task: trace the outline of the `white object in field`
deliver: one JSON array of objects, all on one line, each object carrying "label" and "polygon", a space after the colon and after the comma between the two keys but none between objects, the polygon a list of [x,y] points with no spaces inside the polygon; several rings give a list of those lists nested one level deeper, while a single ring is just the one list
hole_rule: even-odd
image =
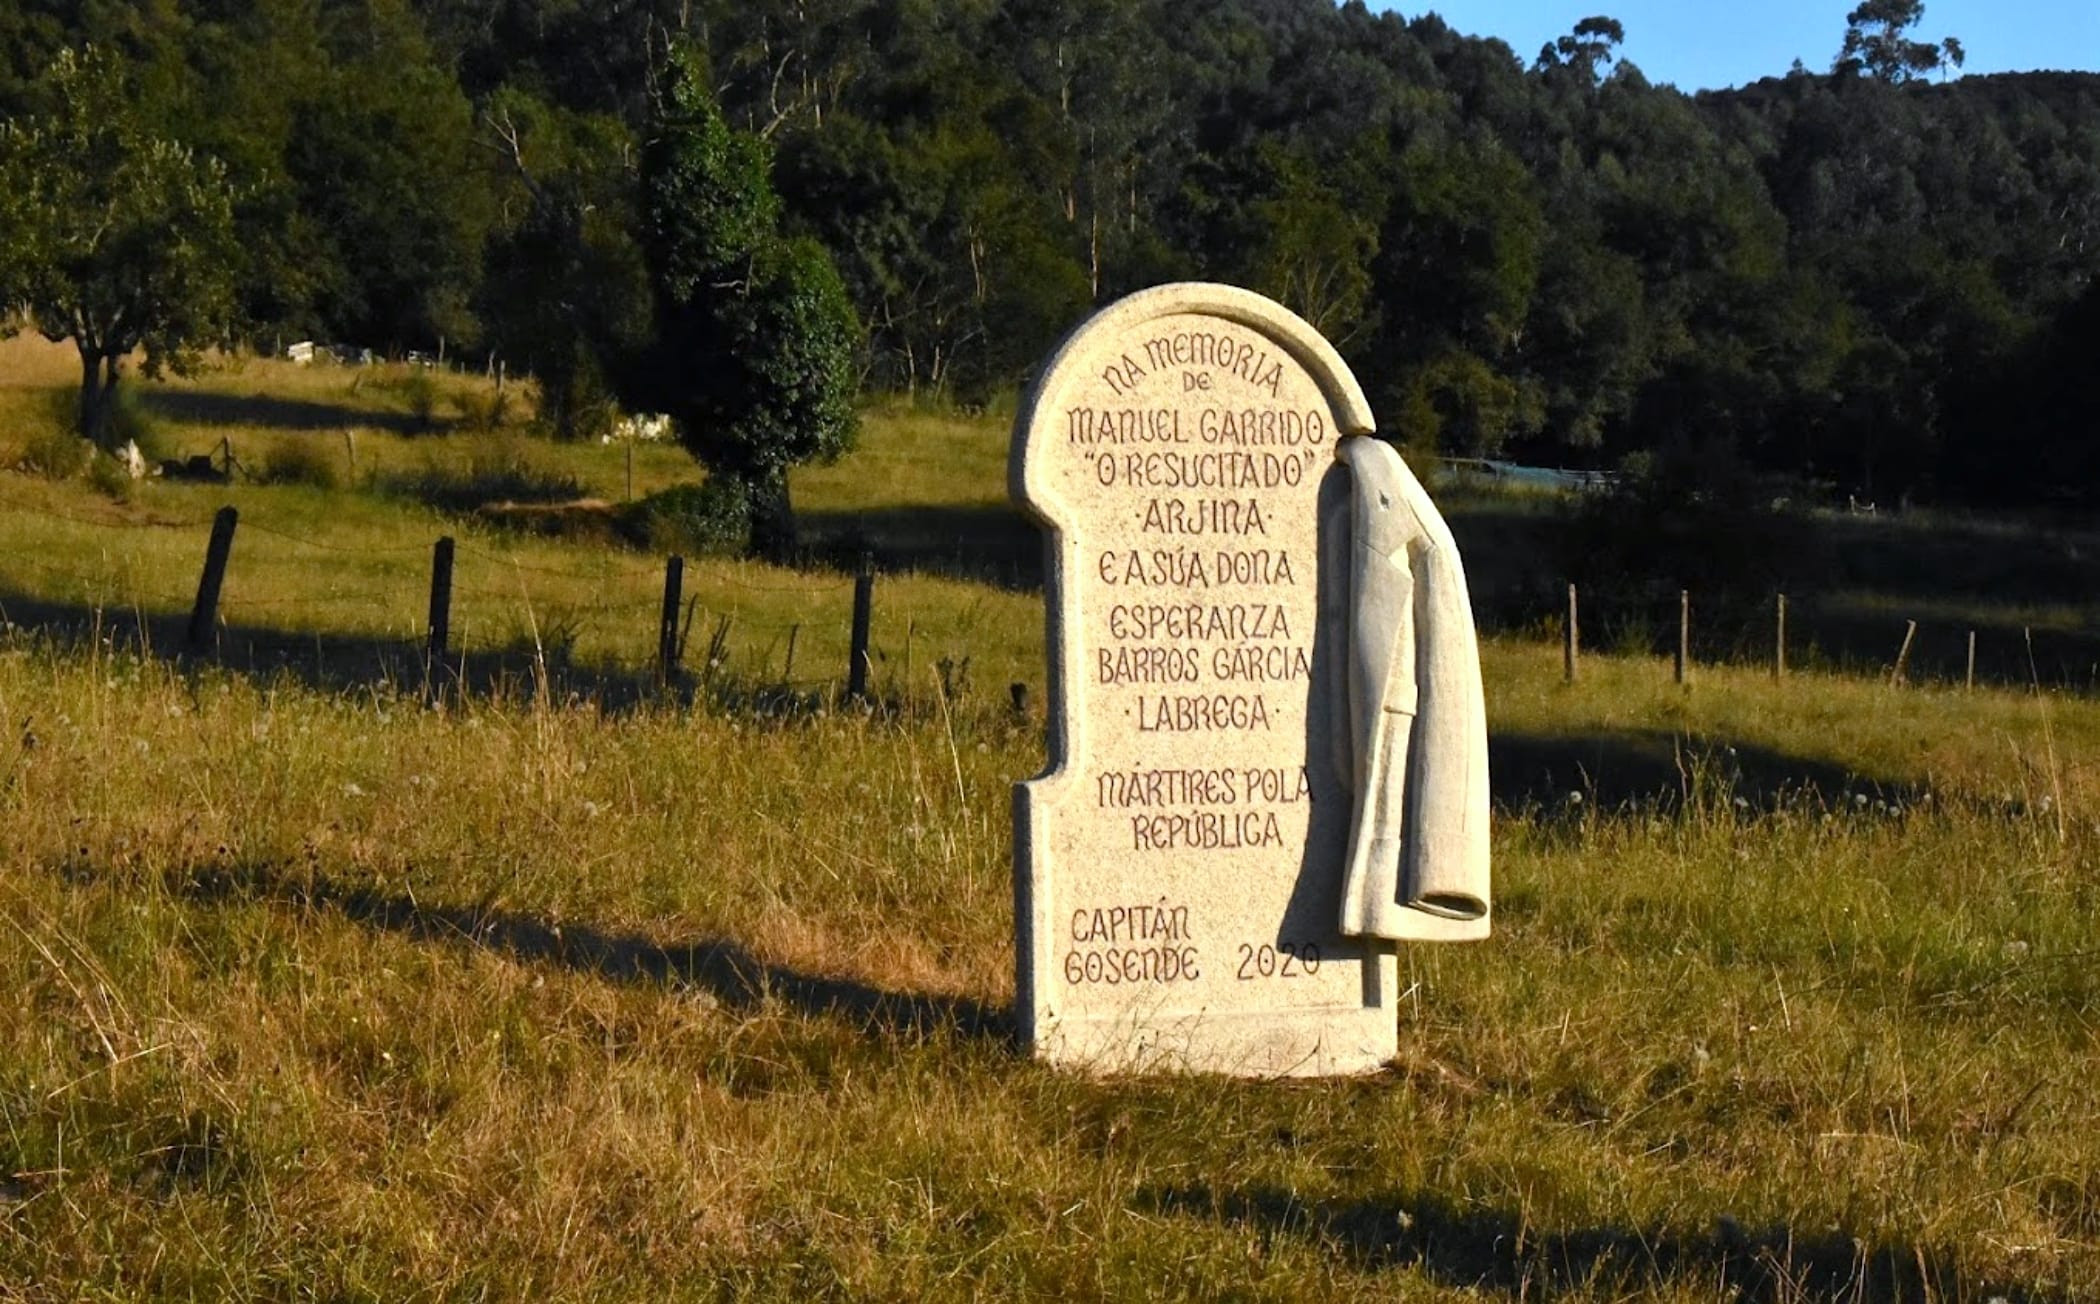
[{"label": "white object in field", "polygon": [[658,442],[670,438],[673,432],[672,418],[667,414],[635,414],[624,417],[616,423],[604,442]]}]

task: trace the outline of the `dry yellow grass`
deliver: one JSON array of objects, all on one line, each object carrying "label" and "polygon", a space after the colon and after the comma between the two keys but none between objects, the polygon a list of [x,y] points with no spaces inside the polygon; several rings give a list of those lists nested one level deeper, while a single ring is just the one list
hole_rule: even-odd
[{"label": "dry yellow grass", "polygon": [[[638,607],[572,640],[576,683],[602,685],[647,660],[655,558],[475,531],[402,501],[298,487],[236,486],[244,532],[227,586],[229,633],[285,643],[283,664],[248,674],[143,655],[113,627],[127,610],[180,615],[221,489],[158,485],[116,502],[77,486],[0,473],[0,589],[12,615],[66,618],[0,633],[0,991],[0,1284],[0,1298],[1200,1298],[2081,1300],[2100,1295],[2100,1144],[2089,1123],[2100,986],[2089,937],[2100,865],[2100,703],[2064,693],[1897,691],[1871,680],[1702,666],[1684,690],[1653,657],[1591,657],[1568,687],[1552,646],[1496,636],[1484,648],[1497,776],[1497,937],[1485,946],[1410,950],[1400,1062],[1356,1082],[1085,1081],[1040,1070],[1011,1046],[1008,785],[1041,765],[1040,725],[1004,710],[1003,679],[1040,680],[1040,599],[956,577],[885,576],[877,607],[894,709],[778,709],[770,697],[548,697],[518,678],[425,710],[407,660],[330,679],[299,661],[417,637],[429,540],[459,533],[470,658],[600,602]],[[912,414],[875,420],[862,458],[804,479],[813,512],[991,508],[986,425],[935,427],[915,462]],[[845,575],[708,561],[692,584],[748,627],[801,619],[813,676],[843,668]],[[978,689],[944,712],[938,655],[971,655]],[[782,650],[738,643],[731,684],[777,678]],[[906,675],[897,613],[919,641]]]},{"label": "dry yellow grass", "polygon": [[[1799,799],[1746,807],[1712,755],[1688,758],[1688,801],[1604,812],[1539,791],[1497,819],[1500,926],[1491,945],[1411,952],[1402,1062],[1385,1078],[1324,1084],[1086,1083],[1031,1067],[1002,1039],[1010,957],[1006,785],[1040,761],[1036,732],[990,719],[906,722],[475,702],[441,713],[383,693],[344,698],[86,650],[46,651],[17,639],[0,649],[2,982],[23,999],[0,1017],[0,1102],[10,1207],[0,1218],[0,1280],[23,1297],[234,1295],[577,1297],[1420,1293],[1705,1298],[1725,1284],[1767,1299],[1830,1298],[1861,1272],[1870,1298],[1977,1299],[2014,1286],[2075,1299],[2100,1285],[2086,1092],[2097,985],[2084,956],[2099,834],[2090,769],[2065,776],[2071,820],[2000,799],[2043,747],[2032,701],[1962,703],[2005,733],[1947,749],[1948,778],[1902,811]],[[1604,668],[1629,682],[1561,693],[1546,649],[1501,643],[1489,650],[1498,736],[1558,699],[1558,715],[1623,721],[1660,670],[1651,662]],[[1794,730],[1855,690],[1813,681],[1782,694],[1749,679],[1679,694],[1679,727],[1718,740]],[[1895,753],[1946,704],[1865,691],[1853,741]],[[2065,701],[2051,720],[2057,745],[2090,757],[2096,712]]]}]

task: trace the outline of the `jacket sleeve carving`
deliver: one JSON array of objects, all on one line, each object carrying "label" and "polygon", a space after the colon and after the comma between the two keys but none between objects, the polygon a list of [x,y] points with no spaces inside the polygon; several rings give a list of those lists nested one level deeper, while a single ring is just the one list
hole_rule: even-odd
[{"label": "jacket sleeve carving", "polygon": [[1339,453],[1351,476],[1347,538],[1347,619],[1342,644],[1344,675],[1334,720],[1353,797],[1340,926],[1343,933],[1392,940],[1472,940],[1487,937],[1490,925],[1489,803],[1485,715],[1476,635],[1463,572],[1450,529],[1396,451],[1373,436],[1344,439]]}]

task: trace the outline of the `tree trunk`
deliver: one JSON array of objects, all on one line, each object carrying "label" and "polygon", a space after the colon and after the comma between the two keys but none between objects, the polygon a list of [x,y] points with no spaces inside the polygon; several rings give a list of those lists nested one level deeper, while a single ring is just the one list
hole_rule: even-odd
[{"label": "tree trunk", "polygon": [[101,448],[110,451],[111,417],[118,376],[116,358],[106,357],[91,345],[77,345],[82,365],[82,379],[78,411],[78,432]]}]

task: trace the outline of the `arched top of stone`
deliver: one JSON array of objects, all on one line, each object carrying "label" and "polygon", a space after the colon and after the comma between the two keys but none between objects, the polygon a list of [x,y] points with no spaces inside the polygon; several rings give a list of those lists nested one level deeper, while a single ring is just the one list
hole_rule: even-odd
[{"label": "arched top of stone", "polygon": [[1105,349],[1148,321],[1179,315],[1210,316],[1245,327],[1271,341],[1307,371],[1333,414],[1337,436],[1371,433],[1375,426],[1369,405],[1356,378],[1329,341],[1302,317],[1263,295],[1234,286],[1208,282],[1178,282],[1135,292],[1097,311],[1068,334],[1033,383],[1019,411],[1009,467],[1010,489],[1015,501],[1043,505],[1028,483],[1028,456],[1039,414],[1057,408],[1062,390],[1075,379],[1092,376]]}]

